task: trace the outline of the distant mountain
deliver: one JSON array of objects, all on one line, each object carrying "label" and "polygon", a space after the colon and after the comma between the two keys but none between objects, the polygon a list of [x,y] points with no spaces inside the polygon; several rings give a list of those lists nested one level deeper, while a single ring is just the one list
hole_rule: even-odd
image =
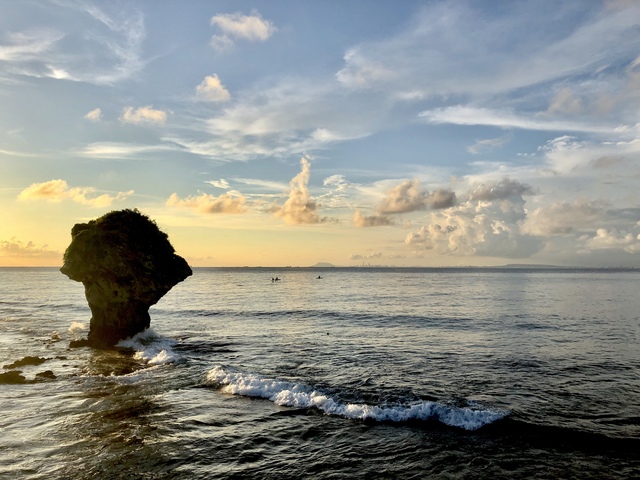
[{"label": "distant mountain", "polygon": [[327,268],[334,267],[336,266],[332,264],[327,262],[319,262],[314,265],[310,266],[313,268]]}]

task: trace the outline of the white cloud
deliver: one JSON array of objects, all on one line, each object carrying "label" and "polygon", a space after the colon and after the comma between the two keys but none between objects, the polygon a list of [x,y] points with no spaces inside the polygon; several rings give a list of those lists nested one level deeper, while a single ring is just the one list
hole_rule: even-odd
[{"label": "white cloud", "polygon": [[217,74],[206,76],[201,84],[196,87],[196,93],[198,97],[204,100],[217,103],[220,102],[226,102],[230,100],[231,96],[229,92],[222,84]]},{"label": "white cloud", "polygon": [[17,199],[21,201],[44,200],[51,202],[60,202],[64,200],[71,200],[75,202],[97,208],[110,206],[115,201],[121,201],[132,195],[135,191],[119,192],[115,196],[106,193],[94,197],[96,189],[92,187],[69,187],[66,181],[61,179],[33,184],[21,191]]},{"label": "white cloud", "polygon": [[[145,35],[144,19],[141,12],[133,8],[104,4],[99,7],[83,2],[64,2],[57,4],[72,21],[51,27],[33,28],[6,34],[4,41],[0,40],[0,61],[6,63],[7,71],[14,75],[84,82],[102,85],[109,85],[132,77],[142,69],[145,62],[141,59],[142,45]],[[52,16],[51,24],[59,18]],[[87,13],[93,21],[87,22]]]},{"label": "white cloud", "polygon": [[102,112],[100,108],[96,108],[88,112],[84,117],[84,118],[93,122],[96,122],[102,119]]},{"label": "white cloud", "polygon": [[163,124],[166,122],[167,117],[167,113],[161,110],[155,109],[151,106],[138,107],[137,110],[130,106],[126,106],[123,110],[120,120],[126,123],[140,124],[140,123]]},{"label": "white cloud", "polygon": [[439,108],[421,112],[419,116],[431,124],[444,124],[490,126],[508,129],[519,129],[543,131],[562,131],[592,133],[613,134],[620,131],[618,125],[607,125],[588,122],[581,122],[558,120],[516,113],[506,110],[501,110],[461,105]]},{"label": "white cloud", "polygon": [[213,36],[211,40],[211,46],[218,50],[224,50],[234,45],[236,40],[243,40],[253,42],[257,41],[264,42],[278,30],[270,21],[263,19],[259,13],[255,10],[249,15],[245,15],[239,12],[228,14],[220,14],[216,15],[211,18],[211,25],[217,27],[221,30],[222,34]]},{"label": "white cloud", "polygon": [[143,154],[175,150],[174,147],[167,145],[143,145],[123,143],[113,142],[96,143],[92,143],[79,150],[78,154],[82,156],[89,157],[107,159],[129,159],[138,158]]},{"label": "white cloud", "polygon": [[640,253],[640,234],[633,234],[629,232],[621,231],[614,229],[609,230],[604,228],[598,228],[594,237],[584,236],[581,239],[588,250],[598,250],[621,249],[628,253]]},{"label": "white cloud", "polygon": [[459,256],[488,256],[518,258],[527,257],[540,250],[542,244],[538,239],[520,233],[520,224],[526,218],[525,201],[515,188],[506,188],[498,183],[494,185],[485,185],[470,192],[466,196],[468,200],[450,208],[430,213],[429,222],[418,230],[407,235],[405,239],[405,244],[415,250],[432,250],[440,254]]},{"label": "white cloud", "polygon": [[216,180],[206,181],[206,183],[210,184],[218,188],[224,189],[226,190],[230,188],[230,184],[224,179],[218,179],[220,180]]}]

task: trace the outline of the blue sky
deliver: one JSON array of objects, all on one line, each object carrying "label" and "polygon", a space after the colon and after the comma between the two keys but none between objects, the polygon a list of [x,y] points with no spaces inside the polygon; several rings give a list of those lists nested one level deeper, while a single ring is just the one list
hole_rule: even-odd
[{"label": "blue sky", "polygon": [[191,265],[311,265],[321,261],[341,265],[497,265],[507,263],[543,263],[597,266],[640,266],[640,2],[619,0],[549,1],[455,1],[351,2],[138,1],[118,2],[5,0],[0,7],[0,216],[0,265],[59,265],[72,225],[120,208],[137,208],[154,218]]}]

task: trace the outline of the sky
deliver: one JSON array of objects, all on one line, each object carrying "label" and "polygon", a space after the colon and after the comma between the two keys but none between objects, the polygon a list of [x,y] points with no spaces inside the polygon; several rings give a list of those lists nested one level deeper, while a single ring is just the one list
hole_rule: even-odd
[{"label": "sky", "polygon": [[532,0],[338,1],[285,0],[274,2],[207,0],[175,1],[3,0],[0,6],[0,266],[60,265],[74,224],[93,220],[114,209],[137,208],[156,222],[191,266],[310,266],[322,261],[339,266],[481,266],[519,263],[603,267],[640,267],[640,0]]}]

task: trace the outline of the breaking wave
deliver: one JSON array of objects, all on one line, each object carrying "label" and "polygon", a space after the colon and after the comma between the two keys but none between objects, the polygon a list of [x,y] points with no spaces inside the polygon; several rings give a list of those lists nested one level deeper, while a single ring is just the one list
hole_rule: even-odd
[{"label": "breaking wave", "polygon": [[473,431],[504,418],[509,412],[485,409],[452,406],[430,401],[391,406],[382,406],[342,402],[333,398],[306,385],[268,378],[256,374],[233,371],[217,365],[206,374],[205,384],[221,388],[222,392],[243,396],[265,398],[279,405],[298,408],[315,408],[327,414],[340,416],[351,419],[396,422],[406,422],[414,420],[425,421],[438,421],[446,425]]},{"label": "breaking wave", "polygon": [[178,362],[181,358],[180,355],[174,352],[173,348],[178,341],[157,334],[153,328],[149,328],[132,337],[121,341],[116,345],[119,347],[128,348],[135,351],[134,356],[135,359],[150,365],[159,365]]}]

